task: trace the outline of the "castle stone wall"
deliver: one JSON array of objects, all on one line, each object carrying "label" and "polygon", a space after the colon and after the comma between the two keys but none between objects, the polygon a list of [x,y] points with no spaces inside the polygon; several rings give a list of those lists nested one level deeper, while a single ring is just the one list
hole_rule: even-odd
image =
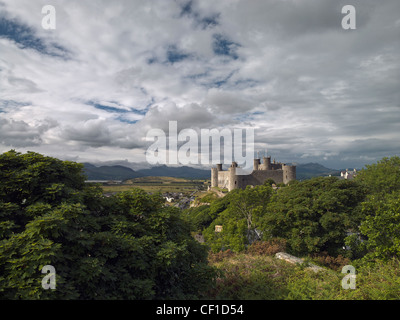
[{"label": "castle stone wall", "polygon": [[285,183],[285,184],[291,181],[296,179],[296,168],[295,166],[291,166],[283,165],[283,183]]},{"label": "castle stone wall", "polygon": [[227,171],[222,171],[222,165],[218,164],[216,168],[212,168],[211,173],[211,187],[217,186],[221,188],[226,188],[230,191],[234,189],[241,188],[243,189],[250,185],[254,186],[263,184],[267,179],[273,179],[277,184],[282,183],[286,183],[296,179],[296,167],[274,162],[271,163],[270,157],[263,157],[263,163],[261,164],[259,159],[254,159],[254,169],[250,175],[236,175],[236,169],[237,165],[234,161]]},{"label": "castle stone wall", "polygon": [[265,183],[264,182],[264,181],[270,178],[274,180],[276,184],[281,183],[283,183],[283,170],[267,170],[259,171],[261,170],[257,171],[253,171],[250,175],[255,178],[254,179],[257,183],[257,185]]},{"label": "castle stone wall", "polygon": [[223,188],[221,189],[229,188],[229,171],[219,171],[218,174],[218,187]]},{"label": "castle stone wall", "polygon": [[211,187],[217,187],[218,185],[218,169],[216,168],[212,168],[211,171]]}]

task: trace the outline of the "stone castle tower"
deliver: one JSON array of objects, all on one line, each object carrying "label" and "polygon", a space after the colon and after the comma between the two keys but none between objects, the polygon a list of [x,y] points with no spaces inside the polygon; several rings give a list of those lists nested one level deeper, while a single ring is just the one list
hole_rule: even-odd
[{"label": "stone castle tower", "polygon": [[263,163],[260,162],[260,159],[254,159],[254,164],[252,173],[248,175],[240,175],[236,174],[236,169],[238,166],[236,162],[233,162],[226,172],[222,168],[222,164],[217,164],[216,167],[211,169],[211,187],[215,187],[226,188],[230,191],[239,188],[245,189],[247,185],[261,185],[269,178],[273,179],[277,183],[284,183],[286,184],[291,181],[296,179],[296,166],[283,164],[284,163],[276,163],[275,160],[271,163],[271,157],[263,157]]}]

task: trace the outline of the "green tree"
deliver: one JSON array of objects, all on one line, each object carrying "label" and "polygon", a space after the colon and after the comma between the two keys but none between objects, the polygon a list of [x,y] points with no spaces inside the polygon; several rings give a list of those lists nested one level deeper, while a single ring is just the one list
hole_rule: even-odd
[{"label": "green tree", "polygon": [[[254,187],[249,186],[245,189],[236,189],[230,192],[225,198],[229,196],[225,201],[226,206],[219,206],[225,209],[219,213],[217,217],[204,232],[205,239],[213,251],[217,251],[223,249],[230,249],[237,252],[245,250],[246,246],[256,240],[260,239],[262,235],[260,228],[261,224],[261,217],[263,216],[265,208],[271,197],[273,191],[271,187],[267,185],[262,185]],[[215,225],[222,225],[222,232],[215,232]]]},{"label": "green tree", "polygon": [[376,163],[370,165],[366,165],[364,169],[360,171],[355,180],[362,184],[368,192],[367,196],[361,207],[360,212],[362,218],[356,230],[358,232],[346,238],[346,243],[350,247],[354,258],[358,259],[365,256],[365,261],[373,259],[387,259],[391,257],[399,257],[400,248],[399,225],[400,169],[400,159],[397,155],[390,158],[386,157]]},{"label": "green tree", "polygon": [[240,190],[237,195],[234,199],[231,204],[231,208],[232,218],[237,219],[244,219],[246,223],[247,229],[247,234],[248,242],[250,243],[257,240],[261,240],[261,235],[260,230],[256,230],[259,226],[261,217],[263,216],[266,207],[271,197],[273,191],[270,185],[263,185],[255,187],[247,186],[245,190]]},{"label": "green tree", "polygon": [[235,190],[230,192],[223,197],[218,198],[215,194],[209,196],[205,196],[210,200],[204,201],[205,197],[202,198],[202,202],[210,202],[210,205],[203,205],[196,207],[189,208],[183,211],[182,214],[183,219],[189,223],[192,227],[192,231],[201,233],[204,229],[208,228],[213,221],[219,216],[219,214],[225,210],[233,200],[235,196],[237,191]]},{"label": "green tree", "polygon": [[360,247],[368,251],[367,258],[382,259],[400,258],[400,192],[385,195],[383,198],[372,196],[367,201],[363,203],[362,210],[366,215],[365,220],[361,223],[360,230],[361,234],[367,239],[363,243],[359,243]]},{"label": "green tree", "polygon": [[305,254],[323,251],[327,251],[332,255],[336,255],[341,252],[346,235],[346,231],[357,226],[361,219],[357,207],[364,197],[365,192],[356,182],[347,180],[340,180],[335,177],[319,177],[300,182],[292,183],[288,186],[279,190],[275,196],[271,199],[263,219],[263,228],[265,239],[279,237],[286,239],[288,248],[293,254]]},{"label": "green tree", "polygon": [[357,175],[355,179],[365,185],[371,195],[372,194],[382,196],[389,193],[400,191],[400,157],[394,156],[390,158],[386,157],[376,163],[370,165],[366,165]]},{"label": "green tree", "polygon": [[194,207],[186,209],[182,214],[182,218],[187,221],[191,225],[192,231],[197,232],[201,232],[204,228],[208,227],[213,220],[213,219],[210,214],[210,206],[208,205],[202,205],[198,207]]},{"label": "green tree", "polygon": [[277,184],[276,183],[272,178],[267,178],[269,179],[265,180],[263,184],[266,186],[271,186],[271,188],[273,184]]},{"label": "green tree", "polygon": [[[0,156],[0,174],[2,178],[0,190],[0,297],[4,299],[154,299],[195,298],[211,284],[215,273],[207,264],[207,250],[190,236],[189,225],[180,218],[180,210],[163,206],[163,198],[158,194],[150,195],[140,189],[133,189],[108,198],[104,197],[99,187],[85,185],[81,165],[31,153],[25,154],[10,151]],[[41,272],[43,265],[53,265],[56,270],[56,290],[44,290],[40,282],[44,276]]]}]

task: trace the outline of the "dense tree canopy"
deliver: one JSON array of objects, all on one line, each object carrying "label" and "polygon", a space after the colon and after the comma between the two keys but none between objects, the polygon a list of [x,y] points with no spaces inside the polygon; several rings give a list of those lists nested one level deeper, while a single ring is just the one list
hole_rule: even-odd
[{"label": "dense tree canopy", "polygon": [[[138,299],[191,298],[196,297],[211,284],[214,272],[207,264],[207,250],[191,237],[189,226],[180,217],[179,209],[164,207],[161,195],[149,195],[138,188],[106,199],[99,188],[85,185],[80,164],[60,160],[34,153],[22,154],[12,151],[0,155],[0,297],[4,299]],[[44,276],[41,272],[43,265],[53,265],[56,271],[56,289],[44,290],[41,283]]]},{"label": "dense tree canopy", "polygon": [[[268,185],[261,185],[254,187],[248,186],[245,190],[237,189],[232,191],[226,196],[213,202],[210,207],[210,211],[218,208],[217,218],[210,224],[208,228],[204,230],[204,235],[207,242],[215,252],[222,249],[230,249],[236,251],[244,250],[247,245],[262,238],[262,230],[260,229],[264,212],[272,194],[272,187]],[[215,229],[215,225],[223,225],[222,232],[216,234]]]},{"label": "dense tree canopy", "polygon": [[395,257],[400,258],[400,193],[393,193],[387,195],[382,199],[371,197],[363,204],[363,211],[366,215],[365,219],[360,226],[361,234],[367,239],[363,246],[370,252],[369,256],[384,259]]},{"label": "dense tree canopy", "polygon": [[361,219],[358,208],[360,201],[364,198],[365,194],[362,187],[355,182],[347,180],[340,180],[335,177],[320,177],[294,183],[278,191],[276,195],[272,198],[267,210],[264,221],[264,228],[269,237],[281,237],[287,239],[287,244],[290,251],[295,254],[304,254],[322,251],[326,251],[332,254],[338,254],[343,248],[346,231],[356,227]]},{"label": "dense tree canopy", "polygon": [[359,258],[364,256],[367,260],[373,258],[383,259],[396,258],[400,258],[400,159],[397,155],[390,158],[384,158],[375,164],[368,165],[357,175],[356,180],[362,184],[368,191],[368,196],[362,204],[362,208],[361,212],[364,219],[360,224],[358,230],[360,234],[349,237],[347,242],[351,246],[355,256]]},{"label": "dense tree canopy", "polygon": [[[213,251],[226,250],[243,251],[256,240],[284,239],[289,252],[296,255],[306,255],[325,251],[332,255],[344,254],[352,258],[381,259],[400,258],[400,161],[398,157],[386,158],[362,170],[355,180],[341,180],[335,177],[319,177],[300,182],[294,181],[277,189],[272,188],[273,181],[267,181],[264,185],[233,190],[220,199],[209,195],[210,204],[183,211],[173,207],[166,207],[160,194],[149,194],[140,189],[123,192],[107,198],[99,187],[85,183],[81,164],[56,159],[31,152],[22,154],[12,150],[0,155],[0,299],[150,299],[199,298],[213,283],[216,273],[207,263],[208,248],[194,240],[190,233],[202,233],[206,243]],[[54,266],[56,273],[56,289],[45,290],[42,286],[42,268],[46,265]],[[215,225],[221,225],[223,229],[216,232]]]},{"label": "dense tree canopy", "polygon": [[366,186],[371,194],[373,194],[376,196],[383,196],[390,193],[400,191],[400,157],[394,156],[390,158],[386,157],[376,163],[370,165],[366,165],[356,176],[356,180]]},{"label": "dense tree canopy", "polygon": [[[264,186],[248,187],[244,190],[234,190],[222,199],[215,200],[209,207],[200,209],[203,217],[207,215],[206,224],[197,224],[198,229],[204,226],[203,233],[207,242],[213,250],[230,249],[236,251],[242,251],[254,241],[275,238],[286,238],[288,250],[294,254],[305,254],[326,251],[333,254],[343,253],[343,248],[345,244],[346,232],[357,229],[363,217],[360,211],[360,203],[365,197],[365,188],[355,181],[341,180],[335,177],[319,177],[301,182],[296,181],[275,191],[268,182]],[[210,211],[211,207],[221,209],[213,214],[217,216],[210,222],[211,218]],[[222,232],[215,232],[215,225],[222,225]]]}]

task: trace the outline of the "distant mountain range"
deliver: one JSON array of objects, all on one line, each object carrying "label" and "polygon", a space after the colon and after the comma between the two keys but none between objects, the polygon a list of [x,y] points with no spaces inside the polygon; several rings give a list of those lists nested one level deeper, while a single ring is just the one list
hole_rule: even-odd
[{"label": "distant mountain range", "polygon": [[[182,178],[197,179],[209,179],[211,174],[209,170],[198,169],[186,166],[178,167],[169,167],[165,165],[155,167],[148,169],[141,169],[136,171],[130,168],[119,165],[107,166],[102,166],[98,167],[89,163],[84,163],[84,170],[88,180],[124,180],[147,176],[158,176]],[[335,176],[340,176],[340,170],[332,169],[327,168],[317,163],[309,163],[305,164],[297,164],[296,172],[297,180],[303,180],[318,176],[326,176],[330,175]]]},{"label": "distant mountain range", "polygon": [[331,169],[327,168],[320,164],[316,163],[308,163],[306,164],[297,164],[296,167],[296,179],[299,180],[304,180],[309,179],[313,177],[320,176],[326,176],[330,175],[335,176],[340,176],[340,173],[342,170]]},{"label": "distant mountain range", "polygon": [[107,166],[102,166],[98,167],[92,164],[88,163],[84,163],[84,172],[86,175],[88,180],[124,180],[144,176],[136,172],[130,168],[119,165]]},{"label": "distant mountain range", "polygon": [[211,171],[209,170],[198,169],[186,166],[178,167],[170,167],[163,165],[147,169],[143,169],[136,171],[143,176],[160,176],[180,178],[199,179],[208,179],[211,175]]},{"label": "distant mountain range", "polygon": [[141,169],[136,171],[132,169],[120,165],[108,166],[103,166],[97,167],[89,163],[84,163],[84,171],[87,176],[88,180],[124,180],[148,176],[157,176],[181,178],[198,179],[205,179],[210,178],[210,170],[206,170],[198,169],[186,166],[178,167],[169,167],[165,165],[154,167],[150,169]]}]

